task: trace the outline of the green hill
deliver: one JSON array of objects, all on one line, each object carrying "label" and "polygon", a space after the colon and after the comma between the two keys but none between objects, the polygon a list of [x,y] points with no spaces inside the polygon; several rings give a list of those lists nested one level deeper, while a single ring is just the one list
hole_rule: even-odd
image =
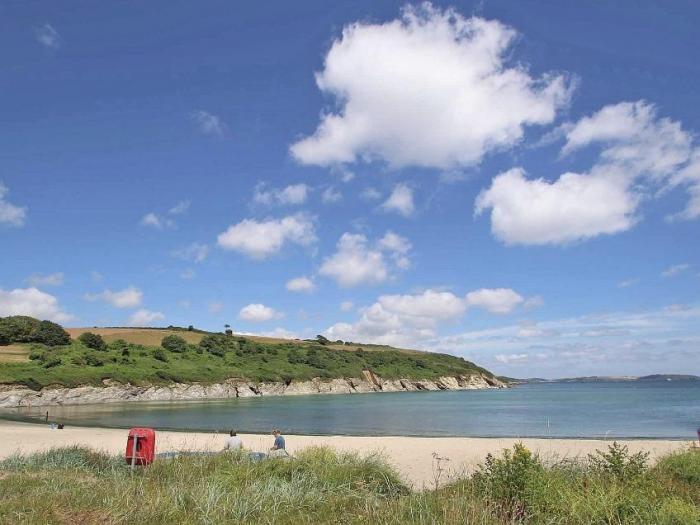
[{"label": "green hill", "polygon": [[[290,340],[250,336],[228,335],[175,327],[164,329],[105,328],[97,329],[70,329],[66,332],[57,325],[39,327],[40,321],[25,317],[0,318],[0,334],[4,334],[5,346],[0,346],[0,384],[20,384],[35,389],[50,386],[102,385],[108,380],[139,385],[178,383],[217,383],[234,377],[252,381],[289,382],[293,380],[307,380],[317,377],[324,379],[362,377],[363,370],[369,370],[386,379],[402,378],[430,380],[445,376],[467,376],[479,374],[492,378],[490,372],[470,362],[455,356],[381,346],[328,341],[321,337],[312,341]],[[160,346],[166,336],[171,344]],[[85,332],[94,333],[96,338],[85,336]],[[11,353],[5,353],[3,349],[11,349]]]}]

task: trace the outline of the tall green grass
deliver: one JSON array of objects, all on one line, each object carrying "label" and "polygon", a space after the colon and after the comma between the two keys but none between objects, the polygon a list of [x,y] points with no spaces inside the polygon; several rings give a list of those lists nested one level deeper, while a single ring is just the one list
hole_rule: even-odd
[{"label": "tall green grass", "polygon": [[[474,475],[433,491],[415,492],[404,485],[394,469],[380,457],[339,453],[326,448],[310,448],[291,459],[277,459],[255,462],[240,454],[183,457],[158,461],[149,467],[131,471],[122,459],[79,448],[67,448],[26,456],[17,455],[0,463],[0,524],[86,523],[209,524],[227,523],[372,524],[503,524],[520,523],[549,524],[691,524],[700,522],[700,451],[690,450],[665,457],[654,466],[611,471],[602,456],[581,462],[546,463],[519,445],[512,450],[486,460]],[[635,460],[621,448],[613,459],[627,466]]]}]

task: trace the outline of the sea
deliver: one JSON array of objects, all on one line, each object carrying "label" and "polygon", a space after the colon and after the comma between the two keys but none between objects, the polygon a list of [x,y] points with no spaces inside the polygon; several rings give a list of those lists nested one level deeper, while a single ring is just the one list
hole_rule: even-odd
[{"label": "sea", "polygon": [[288,434],[322,435],[519,437],[570,438],[633,438],[696,439],[700,421],[700,381],[662,381],[626,382],[531,383],[504,389],[485,390],[264,397],[223,400],[160,402],[135,402],[78,406],[44,407],[0,410],[0,418],[39,422],[44,421],[48,409],[50,421],[72,425],[126,428],[144,426],[165,430],[223,431],[234,428],[241,432],[266,433],[278,427]]}]

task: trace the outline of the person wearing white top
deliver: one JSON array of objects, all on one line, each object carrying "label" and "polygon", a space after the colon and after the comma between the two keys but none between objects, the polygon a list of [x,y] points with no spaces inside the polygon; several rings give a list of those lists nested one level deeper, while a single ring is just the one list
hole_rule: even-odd
[{"label": "person wearing white top", "polygon": [[240,450],[243,448],[243,444],[241,438],[237,436],[237,432],[231,429],[229,437],[226,440],[224,448],[225,452],[227,450],[231,451]]}]

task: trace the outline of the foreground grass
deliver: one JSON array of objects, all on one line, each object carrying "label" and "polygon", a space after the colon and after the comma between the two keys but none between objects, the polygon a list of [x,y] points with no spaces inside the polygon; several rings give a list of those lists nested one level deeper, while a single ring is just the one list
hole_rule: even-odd
[{"label": "foreground grass", "polygon": [[29,456],[17,456],[0,463],[0,523],[202,523],[294,523],[481,524],[529,523],[566,524],[692,524],[700,521],[700,452],[689,451],[668,456],[651,469],[637,468],[628,456],[598,464],[569,462],[546,466],[522,447],[497,458],[489,458],[475,475],[434,491],[414,492],[402,484],[394,470],[378,457],[341,454],[325,448],[307,449],[291,460],[249,461],[246,457],[229,454],[159,461],[147,468],[131,473],[121,459],[78,448],[66,448]]}]

